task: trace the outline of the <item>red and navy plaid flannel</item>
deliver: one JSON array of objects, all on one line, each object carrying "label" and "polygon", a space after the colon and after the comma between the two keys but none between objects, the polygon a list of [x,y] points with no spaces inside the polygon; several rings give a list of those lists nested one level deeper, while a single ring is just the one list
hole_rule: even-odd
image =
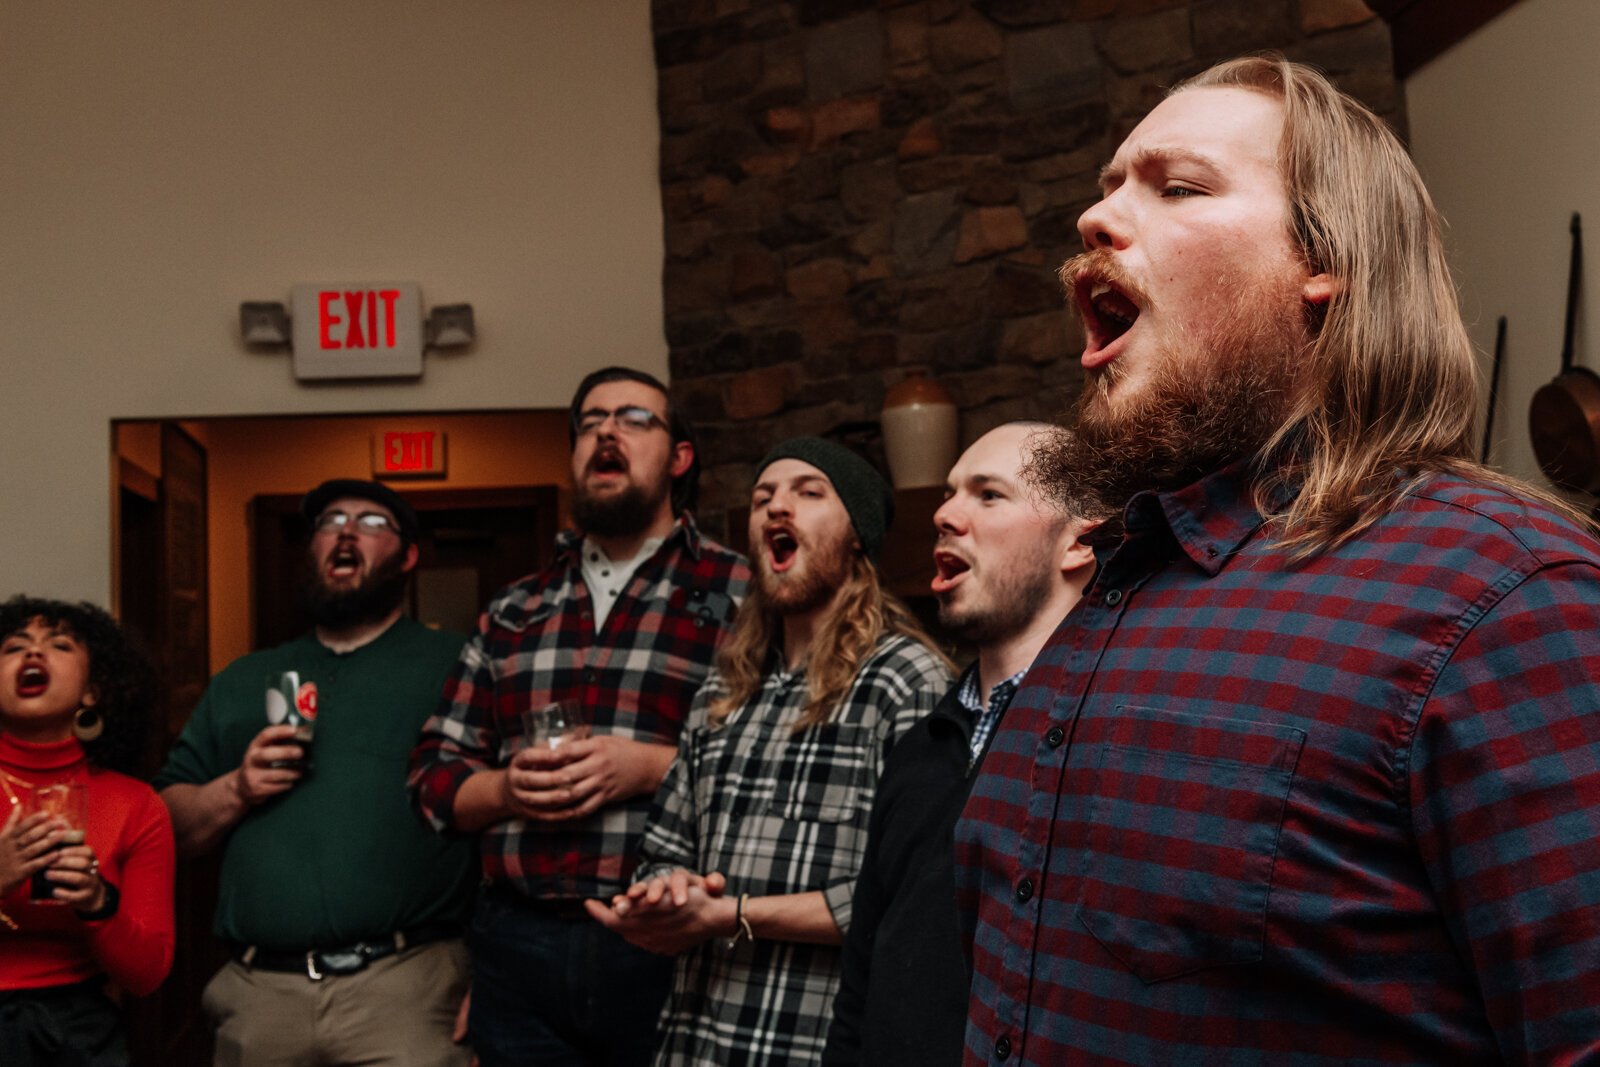
[{"label": "red and navy plaid flannel", "polygon": [[1354,541],[1296,564],[1256,516],[1235,470],[1166,496],[1143,494],[1130,502],[1127,537],[1108,557],[1091,593],[1053,636],[1007,710],[957,831],[958,886],[974,967],[965,1062],[1192,1064],[1589,1063],[1600,1051],[1600,543],[1548,508],[1469,481],[1436,477]]},{"label": "red and navy plaid flannel", "polygon": [[[452,830],[454,801],[461,786],[473,773],[504,766],[522,743],[522,710],[576,697],[590,713],[595,733],[675,745],[693,697],[712,666],[717,645],[744,594],[751,573],[742,557],[700,536],[686,515],[651,558],[640,565],[612,608],[599,635],[594,632],[591,596],[581,577],[580,540],[568,532],[560,536],[554,565],[507,588],[492,601],[445,686],[440,709],[427,723],[412,758],[409,783],[420,811],[437,830]],[[487,827],[479,836],[484,878],[508,882],[529,896],[547,899],[606,898],[628,886],[653,798],[649,793],[602,809],[577,823],[534,824],[516,818]]]}]

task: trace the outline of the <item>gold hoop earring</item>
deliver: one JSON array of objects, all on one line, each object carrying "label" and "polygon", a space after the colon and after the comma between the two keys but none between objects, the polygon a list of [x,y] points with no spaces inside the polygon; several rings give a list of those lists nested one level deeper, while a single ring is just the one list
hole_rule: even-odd
[{"label": "gold hoop earring", "polygon": [[105,724],[104,718],[99,712],[88,706],[82,706],[75,712],[72,727],[72,731],[77,740],[84,743],[93,741],[100,737],[104,730]]}]

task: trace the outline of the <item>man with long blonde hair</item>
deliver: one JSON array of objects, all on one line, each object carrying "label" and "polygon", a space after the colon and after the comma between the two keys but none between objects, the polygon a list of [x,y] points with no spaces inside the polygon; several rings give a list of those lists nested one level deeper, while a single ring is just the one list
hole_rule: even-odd
[{"label": "man with long blonde hair", "polygon": [[1102,174],[1102,199],[1079,220],[1086,251],[1061,271],[1086,333],[1084,390],[1072,428],[1034,456],[1035,475],[1064,498],[1122,511],[1126,535],[1103,552],[1097,581],[1021,683],[957,829],[957,879],[974,969],[966,1037],[966,1063],[1585,1063],[1600,1051],[1600,545],[1569,508],[1470,461],[1477,379],[1430,199],[1403,149],[1382,122],[1311,69],[1266,56],[1224,63],[1177,87],[1126,139]]},{"label": "man with long blonde hair", "polygon": [[839,982],[839,945],[849,924],[854,884],[866,845],[868,819],[883,757],[895,740],[931,710],[950,682],[949,662],[931,645],[909,612],[881,587],[874,560],[892,516],[892,494],[879,473],[847,448],[818,438],[799,438],[779,444],[761,463],[752,492],[749,533],[756,580],[712,672],[697,695],[674,762],[659,792],[632,888],[606,905],[590,901],[591,915],[638,946],[679,957],[662,1023],[657,1064],[788,1064],[820,1061]]}]

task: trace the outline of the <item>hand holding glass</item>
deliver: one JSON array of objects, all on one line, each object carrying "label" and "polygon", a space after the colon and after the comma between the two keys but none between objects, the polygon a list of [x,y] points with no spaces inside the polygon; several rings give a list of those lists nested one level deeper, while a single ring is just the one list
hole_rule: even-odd
[{"label": "hand holding glass", "polygon": [[[83,845],[85,839],[86,791],[81,782],[64,782],[34,787],[21,792],[24,816],[38,812],[62,820],[67,826],[60,836],[59,847]],[[61,903],[52,899],[56,885],[45,877],[46,869],[35,872],[30,885],[30,899],[48,903]]]}]

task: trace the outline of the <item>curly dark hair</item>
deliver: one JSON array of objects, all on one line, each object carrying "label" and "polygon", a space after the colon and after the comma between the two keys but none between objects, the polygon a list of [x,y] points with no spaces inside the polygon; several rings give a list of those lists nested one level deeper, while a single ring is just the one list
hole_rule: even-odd
[{"label": "curly dark hair", "polygon": [[42,619],[47,626],[63,628],[86,647],[89,657],[89,681],[99,697],[94,709],[102,716],[106,727],[98,738],[83,745],[91,765],[128,774],[135,773],[147,736],[155,679],[148,660],[134,647],[116,621],[102,609],[89,602],[75,603],[17,595],[0,604],[0,639],[23,630],[35,619]]}]

